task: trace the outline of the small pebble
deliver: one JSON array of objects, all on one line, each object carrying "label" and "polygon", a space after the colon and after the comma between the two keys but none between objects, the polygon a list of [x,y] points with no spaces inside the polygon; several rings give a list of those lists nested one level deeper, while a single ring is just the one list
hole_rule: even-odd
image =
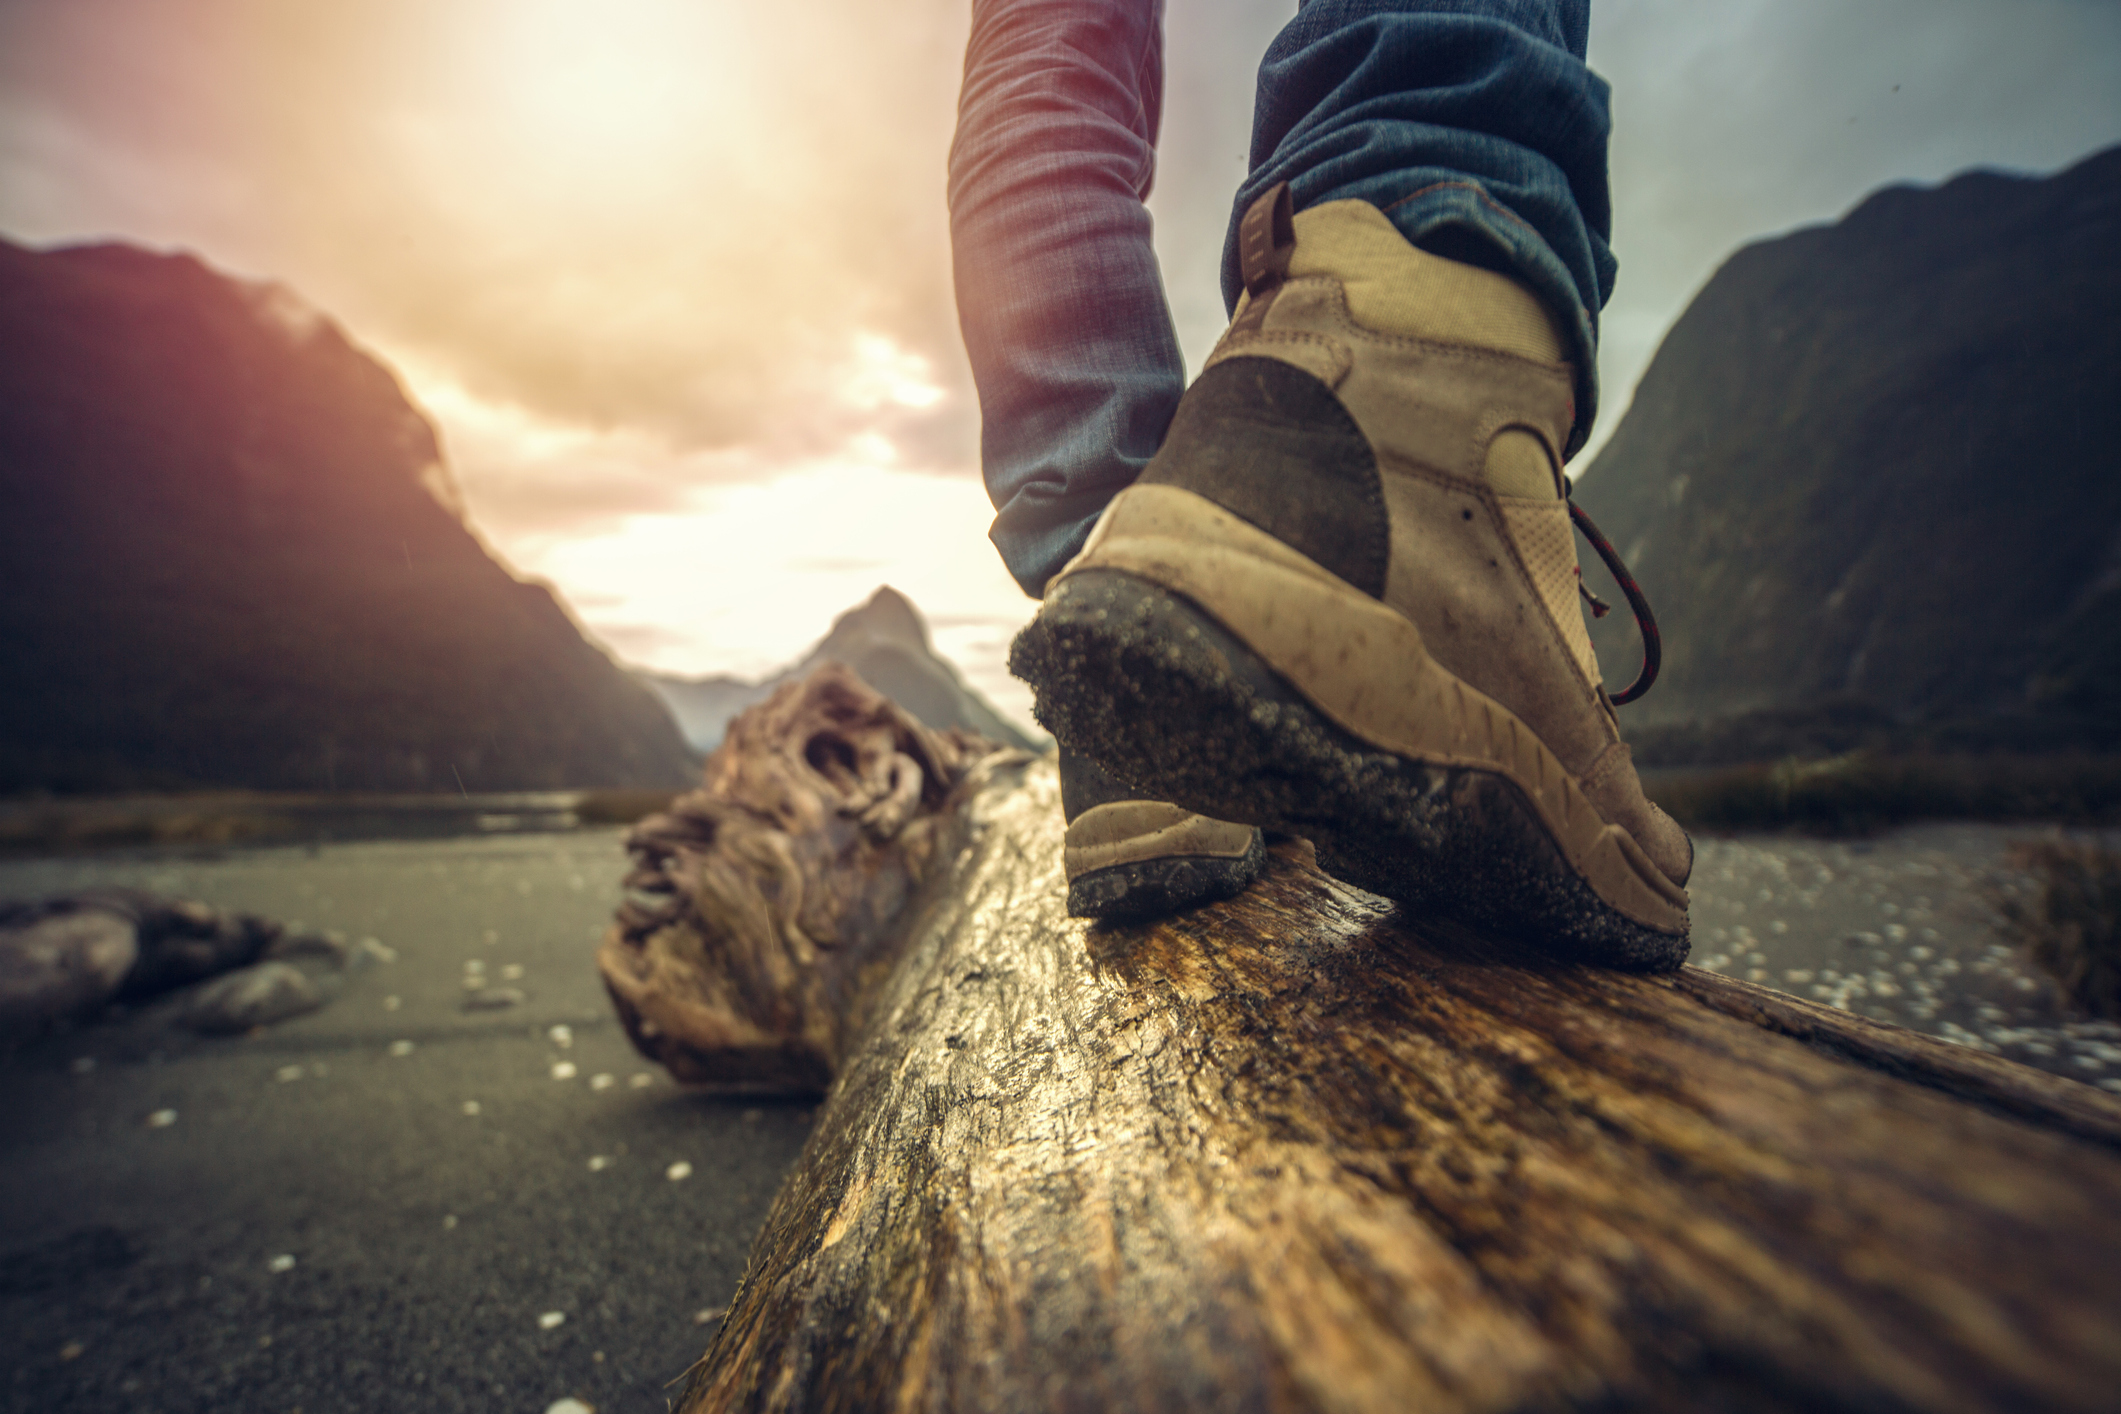
[{"label": "small pebble", "polygon": [[599,1073],[591,1077],[590,1084],[592,1090],[601,1091],[612,1087],[616,1083],[614,1075],[608,1073]]},{"label": "small pebble", "polygon": [[461,1112],[467,1116],[478,1116],[481,1112],[480,1102],[473,1100],[466,1100],[461,1107]]},{"label": "small pebble", "polygon": [[704,1326],[720,1319],[726,1314],[727,1307],[717,1306],[698,1309],[693,1316],[693,1323],[697,1326]]},{"label": "small pebble", "polygon": [[59,1348],[58,1357],[61,1361],[71,1361],[79,1358],[85,1351],[85,1346],[79,1341],[68,1341]]},{"label": "small pebble", "polygon": [[442,1225],[445,1230],[453,1230],[458,1226],[459,1220],[457,1216],[453,1214],[449,1214],[444,1216]]},{"label": "small pebble", "polygon": [[554,1080],[561,1081],[572,1080],[577,1075],[577,1067],[573,1062],[561,1061],[553,1064],[551,1068],[551,1075]]},{"label": "small pebble", "polygon": [[395,995],[388,995],[383,1000],[383,1006],[386,1011],[396,1011],[402,1006],[401,998]]},{"label": "small pebble", "polygon": [[629,1079],[629,1086],[636,1089],[647,1088],[653,1084],[653,1076],[645,1071],[632,1075]]},{"label": "small pebble", "polygon": [[393,1057],[402,1057],[411,1055],[415,1048],[414,1043],[409,1040],[399,1040],[392,1043],[388,1049],[388,1054]]},{"label": "small pebble", "polygon": [[298,1081],[304,1077],[304,1068],[299,1064],[279,1067],[275,1072],[275,1079],[284,1083]]},{"label": "small pebble", "polygon": [[538,1325],[541,1330],[551,1330],[563,1324],[566,1318],[564,1312],[552,1311],[541,1314],[538,1318]]},{"label": "small pebble", "polygon": [[545,1414],[597,1414],[594,1406],[573,1397],[566,1397],[554,1402],[547,1407]]},{"label": "small pebble", "polygon": [[178,1112],[174,1109],[161,1109],[150,1114],[146,1121],[148,1127],[155,1128],[169,1127],[175,1124],[178,1118]]},{"label": "small pebble", "polygon": [[589,1158],[588,1167],[591,1172],[599,1172],[610,1166],[613,1162],[612,1156],[597,1155]]},{"label": "small pebble", "polygon": [[480,975],[485,971],[485,964],[483,960],[477,959],[468,959],[464,965],[464,970],[467,975]]},{"label": "small pebble", "polygon": [[549,1029],[548,1035],[553,1044],[564,1049],[571,1047],[573,1039],[571,1028],[565,1024],[556,1024]]},{"label": "small pebble", "polygon": [[512,981],[521,979],[525,974],[525,969],[520,964],[506,964],[501,969],[500,975],[504,981]]},{"label": "small pebble", "polygon": [[267,1265],[269,1273],[278,1274],[283,1273],[293,1269],[296,1265],[296,1258],[290,1254],[280,1254],[271,1258]]},{"label": "small pebble", "polygon": [[694,1167],[687,1161],[679,1161],[670,1165],[666,1170],[666,1178],[671,1181],[680,1181],[690,1177]]}]

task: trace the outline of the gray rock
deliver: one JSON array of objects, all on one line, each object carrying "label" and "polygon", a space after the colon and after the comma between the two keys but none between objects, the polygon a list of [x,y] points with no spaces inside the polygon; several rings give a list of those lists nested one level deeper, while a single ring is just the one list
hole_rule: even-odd
[{"label": "gray rock", "polygon": [[476,990],[467,994],[461,1005],[463,1010],[470,1012],[493,1011],[511,1008],[527,1001],[527,995],[523,990],[513,987],[495,987]]},{"label": "gray rock", "polygon": [[30,917],[17,925],[0,927],[0,1045],[13,1045],[53,1025],[92,1012],[115,995],[136,962],[139,949],[135,926],[129,918],[103,909],[87,908]]},{"label": "gray rock", "polygon": [[274,1024],[320,1008],[326,999],[317,985],[299,969],[285,962],[269,961],[233,971],[202,986],[195,991],[178,1020],[189,1029],[208,1035],[236,1034],[256,1027]]}]

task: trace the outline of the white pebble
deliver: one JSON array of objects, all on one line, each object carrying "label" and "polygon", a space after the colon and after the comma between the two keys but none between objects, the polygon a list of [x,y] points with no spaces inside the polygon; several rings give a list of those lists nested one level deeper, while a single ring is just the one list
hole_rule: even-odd
[{"label": "white pebble", "polygon": [[396,1011],[402,1006],[401,998],[395,995],[388,995],[383,1000],[383,1006],[386,1011]]},{"label": "white pebble", "polygon": [[615,1077],[609,1073],[599,1073],[591,1077],[590,1084],[592,1090],[601,1091],[612,1087],[615,1083]]},{"label": "white pebble", "polygon": [[524,975],[524,968],[517,964],[507,964],[502,967],[500,976],[506,981],[520,980]]},{"label": "white pebble", "polygon": [[591,1172],[599,1172],[610,1166],[613,1161],[612,1156],[600,1155],[589,1157],[588,1167]]},{"label": "white pebble", "polygon": [[596,1414],[595,1407],[573,1397],[566,1397],[554,1402],[547,1407],[545,1414]]},{"label": "white pebble", "polygon": [[290,1254],[280,1254],[271,1258],[267,1265],[269,1273],[278,1274],[283,1273],[293,1269],[296,1265],[296,1258]]},{"label": "white pebble", "polygon": [[653,1076],[645,1072],[640,1072],[632,1075],[629,1079],[629,1086],[636,1089],[647,1088],[653,1084]]},{"label": "white pebble", "polygon": [[169,1127],[175,1124],[178,1118],[178,1112],[174,1109],[162,1109],[154,1112],[149,1115],[146,1122],[148,1127],[157,1128]]},{"label": "white pebble", "polygon": [[443,1222],[443,1226],[445,1230],[454,1230],[458,1225],[459,1220],[455,1214],[445,1215]]},{"label": "white pebble", "polygon": [[481,1112],[481,1103],[476,1100],[466,1100],[461,1107],[461,1112],[467,1116],[478,1116]]},{"label": "white pebble", "polygon": [[538,1325],[541,1330],[551,1330],[563,1324],[566,1318],[563,1312],[551,1311],[541,1314],[538,1318]]},{"label": "white pebble", "polygon": [[726,1314],[726,1307],[715,1306],[702,1308],[694,1313],[693,1324],[700,1326],[704,1326],[720,1319]]},{"label": "white pebble", "polygon": [[1770,932],[1779,935],[1788,933],[1788,926],[1786,922],[1782,920],[1774,920],[1769,924]]},{"label": "white pebble", "polygon": [[388,1049],[388,1054],[393,1057],[403,1057],[411,1055],[415,1048],[414,1043],[409,1040],[399,1040],[392,1043]]},{"label": "white pebble", "polygon": [[561,1081],[572,1080],[577,1075],[577,1067],[573,1062],[561,1061],[553,1064],[551,1068],[551,1075],[554,1080]]},{"label": "white pebble", "polygon": [[1805,969],[1787,969],[1785,973],[1785,979],[1791,983],[1803,984],[1812,982],[1814,975],[1813,971]]},{"label": "white pebble", "polygon": [[304,1077],[304,1068],[300,1065],[291,1065],[278,1068],[275,1073],[275,1079],[283,1083],[298,1081]]},{"label": "white pebble", "polygon": [[554,1045],[564,1048],[571,1047],[573,1039],[571,1028],[565,1024],[559,1024],[551,1027],[547,1033]]},{"label": "white pebble", "polygon": [[689,1177],[694,1169],[688,1161],[679,1161],[670,1165],[666,1170],[666,1178],[671,1181],[680,1181]]},{"label": "white pebble", "polygon": [[483,974],[485,970],[485,961],[475,958],[466,960],[464,964],[464,970],[466,974],[471,975]]}]

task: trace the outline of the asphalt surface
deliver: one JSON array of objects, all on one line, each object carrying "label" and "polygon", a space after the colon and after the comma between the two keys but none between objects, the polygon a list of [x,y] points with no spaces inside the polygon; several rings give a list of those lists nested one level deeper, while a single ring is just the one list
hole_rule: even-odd
[{"label": "asphalt surface", "polygon": [[[568,1398],[600,1411],[664,1411],[671,1382],[702,1352],[776,1186],[808,1135],[810,1107],[685,1093],[634,1054],[614,1021],[591,962],[625,869],[618,830],[562,834],[0,862],[0,897],[33,897],[98,884],[129,884],[384,944],[397,958],[352,975],[327,1009],[241,1039],[203,1040],[169,1026],[172,1002],[39,1043],[0,1061],[0,1407],[20,1411],[546,1411]],[[2076,1021],[1996,934],[1988,889],[2009,881],[2004,847],[2039,830],[1950,824],[1849,844],[1770,838],[1703,840],[1694,884],[1695,962],[2121,1091],[2121,1026]],[[465,1012],[468,979],[527,995],[506,1011]]]},{"label": "asphalt surface", "polygon": [[[215,857],[105,857],[0,863],[0,898],[121,882],[381,942],[397,959],[353,975],[326,1009],[239,1040],[194,1038],[169,1026],[166,1005],[37,1044],[0,1063],[0,1407],[24,1411],[544,1411],[567,1396],[600,1410],[658,1411],[714,1331],[699,1315],[725,1305],[774,1189],[808,1134],[810,1107],[684,1093],[631,1051],[594,974],[592,952],[619,894],[621,831],[242,851]],[[470,965],[491,986],[516,986],[528,1000],[503,1012],[463,1012]]]}]

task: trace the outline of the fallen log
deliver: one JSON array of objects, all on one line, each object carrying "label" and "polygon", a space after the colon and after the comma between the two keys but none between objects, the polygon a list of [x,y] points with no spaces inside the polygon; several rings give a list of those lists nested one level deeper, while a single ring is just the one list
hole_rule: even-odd
[{"label": "fallen log", "polygon": [[681,1409],[1399,1409],[2108,1410],[2121,1380],[2121,1104],[2096,1090],[1695,969],[1657,980],[1562,965],[1347,888],[1316,871],[1302,844],[1279,845],[1260,881],[1236,899],[1153,925],[1088,927],[1063,916],[1057,786],[1052,765],[989,757],[988,779],[959,794],[891,939],[870,938],[869,994],[843,986],[833,1002],[860,1015],[805,1153],[776,1200],[727,1316],[687,1386]]}]

